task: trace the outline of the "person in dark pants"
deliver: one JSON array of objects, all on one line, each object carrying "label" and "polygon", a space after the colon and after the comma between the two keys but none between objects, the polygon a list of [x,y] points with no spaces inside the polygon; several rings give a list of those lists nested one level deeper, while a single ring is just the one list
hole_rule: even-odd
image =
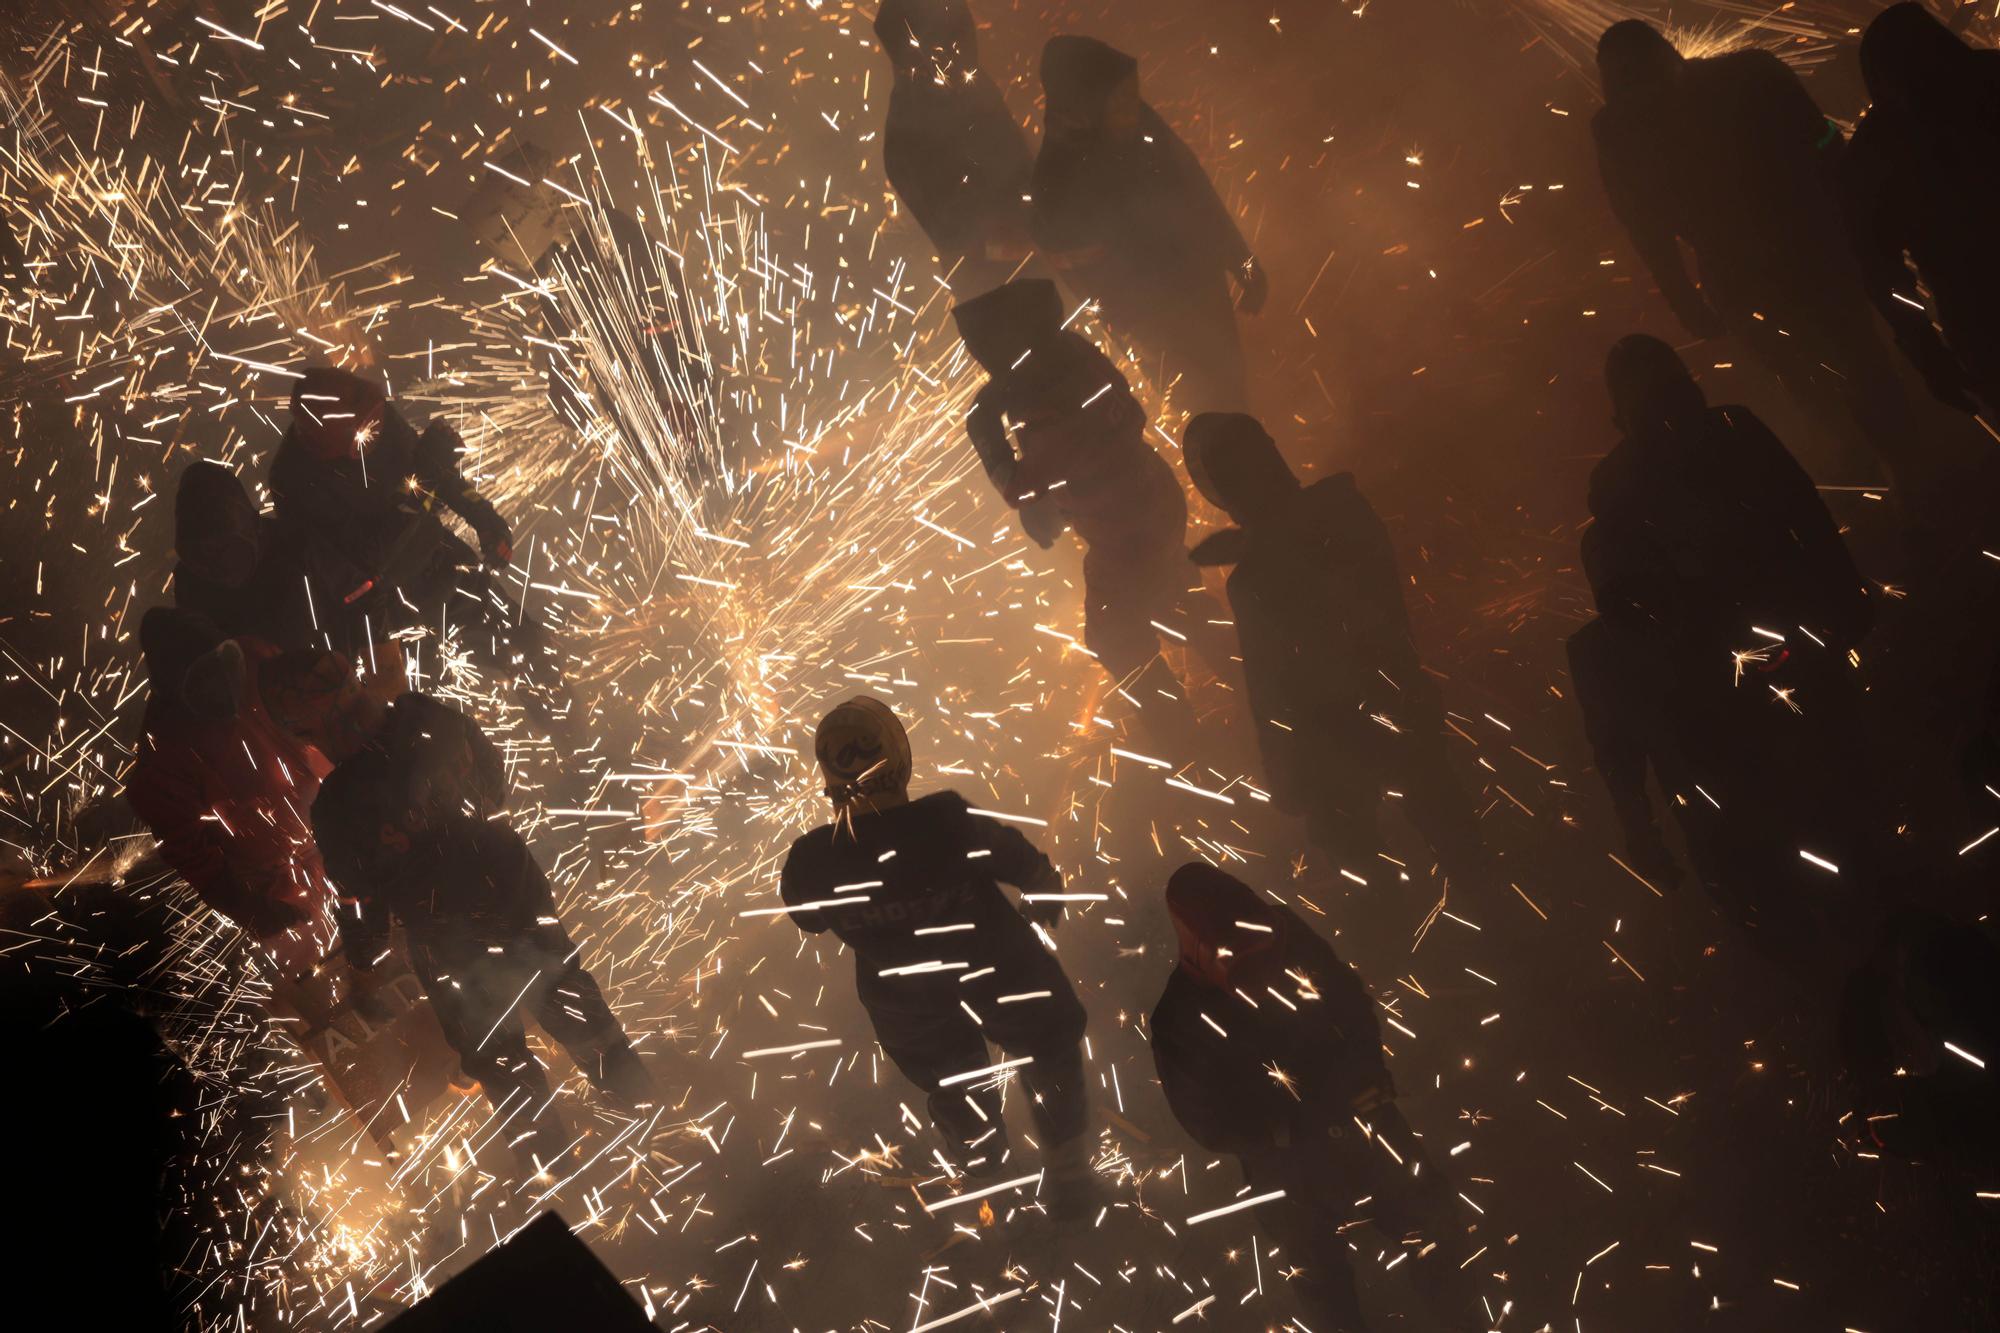
[{"label": "person in dark pants", "polygon": [[1367,864],[1383,848],[1378,815],[1386,792],[1399,791],[1412,822],[1447,875],[1476,883],[1486,877],[1489,861],[1470,800],[1451,771],[1441,696],[1415,654],[1394,553],[1384,525],[1346,472],[1302,487],[1256,419],[1236,414],[1203,414],[1190,422],[1183,445],[1188,467],[1198,489],[1240,525],[1207,536],[1190,554],[1197,566],[1233,566],[1226,581],[1268,785],[1279,807],[1307,818],[1313,841],[1347,869]]},{"label": "person in dark pants", "polygon": [[1203,1149],[1237,1156],[1252,1194],[1282,1191],[1284,1197],[1260,1206],[1286,1261],[1300,1270],[1293,1280],[1304,1318],[1317,1333],[1360,1333],[1364,1326],[1343,1232],[1364,1219],[1416,1257],[1414,1282],[1452,1329],[1481,1328],[1475,1290],[1460,1266],[1472,1220],[1461,1215],[1452,1183],[1431,1159],[1396,1105],[1372,1000],[1357,975],[1297,915],[1216,868],[1196,861],[1174,872],[1164,895],[1180,941],[1179,961],[1152,1016],[1150,1031],[1156,1070],[1174,1117]]},{"label": "person in dark pants", "polygon": [[[1873,300],[1940,401],[1967,410],[1982,405],[1990,420],[2000,420],[2000,258],[1993,253],[1991,225],[2000,214],[2000,51],[1973,49],[1919,4],[1905,2],[1883,9],[1863,34],[1859,59],[1873,104],[1855,131],[1845,161],[1846,198]],[[1914,278],[1920,278],[1938,320],[1935,328]]]},{"label": "person in dark pants", "polygon": [[1148,376],[1163,389],[1178,380],[1173,402],[1191,412],[1248,410],[1249,391],[1235,311],[1257,315],[1268,296],[1268,280],[1195,154],[1141,97],[1135,59],[1094,39],[1064,34],[1048,41],[1039,66],[1046,99],[1044,139],[1032,173],[1033,237],[1069,284],[1101,305],[1107,324],[1141,351]]},{"label": "person in dark pants", "polygon": [[[1062,915],[1062,878],[1047,856],[1010,825],[975,811],[954,791],[909,799],[913,762],[907,734],[887,705],[864,695],[838,705],[819,723],[814,744],[836,819],[795,841],[781,871],[780,892],[794,922],[809,935],[831,930],[855,955],[857,989],[883,1050],[909,1080],[923,1090],[952,1168],[985,1177],[1010,1171],[1012,1152],[999,1092],[1005,1073],[1018,1074],[1028,1093],[1052,1212],[1070,1217],[1088,1209],[1093,1199],[1082,1040],[1086,1013],[1044,939]],[[1011,883],[1024,893],[1019,911],[1007,901],[999,885]],[[997,1070],[987,1043],[999,1046],[1014,1069]]]},{"label": "person in dark pants", "polygon": [[[1839,221],[1841,132],[1822,114],[1796,75],[1768,50],[1748,49],[1704,59],[1684,59],[1658,30],[1642,20],[1625,20],[1604,31],[1596,55],[1607,102],[1592,122],[1604,187],[1614,212],[1677,317],[1697,338],[1736,337],[1794,394],[1834,441],[1852,441],[1842,458],[1843,480],[1868,480],[1886,466],[1901,490],[1925,479],[1912,450],[1912,421],[1894,361],[1879,336],[1859,267]],[[1699,285],[1682,258],[1682,242],[1696,255]]]},{"label": "person in dark pants", "polygon": [[883,134],[883,164],[891,186],[932,243],[954,289],[977,295],[1008,280],[1032,251],[1027,214],[1033,153],[996,83],[979,67],[976,24],[965,0],[884,0],[875,19],[875,32],[896,73]]},{"label": "person in dark pants", "polygon": [[[351,965],[365,974],[385,955],[391,922],[402,924],[414,969],[464,1070],[481,1081],[497,1111],[540,1119],[549,1102],[549,1084],[527,1048],[523,1016],[532,1016],[598,1089],[628,1108],[651,1100],[652,1081],[559,920],[548,881],[520,835],[504,820],[505,780],[499,753],[472,720],[429,697],[407,692],[387,705],[331,653],[289,653],[266,671],[262,692],[272,715],[335,762],[312,807],[312,828],[329,872],[353,905],[340,914],[342,949]],[[537,1129],[543,1158],[563,1147],[564,1127],[554,1114]]]},{"label": "person in dark pants", "polygon": [[[1156,624],[1181,619],[1191,575],[1184,560],[1187,503],[1172,469],[1145,442],[1146,417],[1119,371],[1087,338],[1063,326],[1061,297],[1051,281],[1024,278],[954,307],[954,318],[968,350],[989,375],[967,418],[967,430],[989,479],[1020,516],[1025,532],[1046,548],[1069,528],[1084,542],[1085,644],[1114,677],[1127,682],[1150,669],[1169,676],[1158,657],[1162,635]],[[1148,690],[1132,690],[1142,698],[1156,698]]]}]

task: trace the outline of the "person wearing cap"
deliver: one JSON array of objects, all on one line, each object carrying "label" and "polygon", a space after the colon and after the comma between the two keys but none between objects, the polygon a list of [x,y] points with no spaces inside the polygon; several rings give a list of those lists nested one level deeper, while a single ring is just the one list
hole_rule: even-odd
[{"label": "person wearing cap", "polygon": [[1461,1263],[1480,1245],[1466,1238],[1478,1226],[1397,1106],[1372,999],[1357,974],[1297,914],[1217,868],[1195,861],[1172,874],[1164,897],[1180,943],[1177,964],[1151,1017],[1149,1032],[1156,1070],[1175,1120],[1205,1150],[1237,1157],[1250,1194],[1279,1196],[1259,1205],[1260,1233],[1278,1241],[1305,1319],[1315,1329],[1358,1333],[1365,1328],[1343,1234],[1364,1220],[1415,1257],[1413,1280],[1452,1328],[1478,1328],[1476,1295]]},{"label": "person wearing cap", "polygon": [[1154,666],[1161,646],[1157,622],[1176,620],[1190,577],[1183,556],[1188,510],[1178,480],[1145,440],[1146,417],[1119,371],[1088,339],[1064,326],[1061,296],[1047,279],[1020,279],[954,307],[954,318],[969,353],[990,375],[967,417],[967,430],[989,478],[1035,540],[1047,548],[1068,528],[1084,542],[1085,644],[1113,676],[1124,681]]},{"label": "person wearing cap", "polygon": [[[830,931],[854,954],[857,990],[884,1053],[924,1093],[951,1170],[984,1177],[1028,1174],[1011,1145],[989,1043],[1001,1049],[1026,1087],[1051,1211],[1070,1218],[1089,1210],[1094,1202],[1082,1049],[1086,1013],[1045,940],[1063,914],[1063,879],[1049,859],[1012,825],[970,806],[949,789],[910,799],[913,760],[907,732],[886,704],[863,695],[832,708],[817,727],[814,749],[835,819],[794,841],[781,870],[779,892],[793,922],[810,936]],[[1018,910],[1000,890],[1004,882],[1022,891]]]},{"label": "person wearing cap", "polygon": [[1378,810],[1389,791],[1399,792],[1410,820],[1447,876],[1479,884],[1491,869],[1470,800],[1454,774],[1446,747],[1447,724],[1438,687],[1417,658],[1389,533],[1348,472],[1302,487],[1260,422],[1240,414],[1204,414],[1191,421],[1184,437],[1184,455],[1195,486],[1238,525],[1209,535],[1189,553],[1197,566],[1232,566],[1226,581],[1267,783],[1279,807],[1306,817],[1312,840],[1342,868],[1358,873],[1383,851]]},{"label": "person wearing cap", "polygon": [[[1667,36],[1645,20],[1627,19],[1606,27],[1595,52],[1606,103],[1591,121],[1602,181],[1610,205],[1668,305],[1692,336],[1737,339],[1798,401],[1833,445],[1841,482],[1868,482],[1889,471],[1901,490],[1928,474],[1895,361],[1878,333],[1862,274],[1841,218],[1840,165],[1845,146],[1840,129],[1823,114],[1796,73],[1771,51],[1749,46],[1707,58],[1684,58]],[[1682,247],[1693,254],[1698,269],[1691,275]]]},{"label": "person wearing cap", "polygon": [[[1940,401],[1965,410],[1983,407],[1989,421],[2000,420],[2000,259],[1994,255],[1990,227],[2000,211],[2000,52],[1972,46],[1920,4],[1906,0],[1880,11],[1860,42],[1860,64],[1873,104],[1856,128],[1843,165],[1845,198],[1872,300]],[[1953,21],[1960,26],[1975,12],[1967,7]]]},{"label": "person wearing cap", "polygon": [[1093,38],[1062,34],[1049,40],[1042,53],[1039,71],[1046,101],[1043,140],[1031,177],[1033,236],[1069,285],[1099,305],[1112,331],[1136,345],[1149,379],[1163,389],[1172,384],[1174,404],[1191,412],[1249,409],[1248,381],[1235,310],[1255,316],[1268,298],[1268,279],[1197,157],[1140,94],[1137,60]]},{"label": "person wearing cap", "polygon": [[142,620],[140,634],[151,686],[141,741],[125,786],[128,803],[158,838],[160,855],[205,902],[255,936],[282,976],[293,981],[309,975],[333,949],[336,894],[311,831],[310,812],[329,765],[326,758],[276,725],[262,707],[258,678],[279,650],[256,639],[227,639],[214,624],[195,612],[155,607]]},{"label": "person wearing cap", "polygon": [[526,1044],[526,1016],[561,1047],[594,1086],[628,1109],[652,1100],[654,1083],[556,913],[551,885],[524,840],[504,818],[505,778],[500,754],[473,720],[433,698],[407,691],[384,705],[378,684],[358,679],[343,658],[307,651],[286,654],[266,670],[262,691],[273,716],[336,761],[311,809],[313,829],[331,874],[349,902],[340,914],[341,947],[350,965],[366,974],[385,956],[391,924],[401,924],[413,969],[463,1070],[479,1081],[497,1111],[539,1121],[533,1154],[545,1163],[569,1143],[566,1120],[548,1108],[550,1086]]},{"label": "person wearing cap", "polygon": [[877,37],[895,72],[883,136],[883,164],[889,183],[933,245],[954,289],[977,295],[1008,279],[1029,257],[1028,196],[1033,154],[1000,89],[979,65],[976,22],[965,0],[884,0],[874,22]]}]

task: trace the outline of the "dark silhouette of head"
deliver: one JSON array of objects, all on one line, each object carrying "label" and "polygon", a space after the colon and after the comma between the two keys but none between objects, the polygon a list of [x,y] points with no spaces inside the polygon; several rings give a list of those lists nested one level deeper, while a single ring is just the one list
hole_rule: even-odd
[{"label": "dark silhouette of head", "polygon": [[250,582],[261,554],[258,511],[238,477],[225,466],[209,461],[197,461],[182,472],[176,486],[174,550],[184,566],[200,577],[225,588],[240,589]]},{"label": "dark silhouette of head", "polygon": [[883,0],[874,24],[878,40],[896,70],[898,78],[949,86],[970,81],[977,74],[978,60],[976,21],[965,0]]},{"label": "dark silhouette of head", "polygon": [[1184,435],[1183,450],[1189,474],[1199,492],[1239,524],[1249,524],[1282,504],[1285,498],[1299,489],[1299,483],[1272,439],[1255,417],[1239,413],[1202,413],[1191,419]]},{"label": "dark silhouette of head", "polygon": [[1171,875],[1164,898],[1178,936],[1180,967],[1200,982],[1214,986],[1226,986],[1233,971],[1245,956],[1270,948],[1277,942],[1277,915],[1247,884],[1204,862],[1190,862]]},{"label": "dark silhouette of head", "polygon": [[1050,39],[1042,50],[1040,76],[1045,96],[1045,136],[1055,140],[1090,135],[1125,138],[1139,133],[1144,104],[1139,89],[1137,59],[1093,38],[1065,34]]},{"label": "dark silhouette of head", "polygon": [[1063,324],[1063,300],[1054,283],[1044,279],[1017,279],[969,300],[960,302],[953,307],[953,318],[968,351],[991,377],[1012,369],[1032,349],[1061,333]]},{"label": "dark silhouette of head", "polygon": [[1950,93],[1971,48],[1920,4],[1907,2],[1893,5],[1879,13],[1866,29],[1859,47],[1860,65],[1872,101],[1916,111]]},{"label": "dark silhouette of head", "polygon": [[1670,84],[1683,67],[1684,59],[1665,35],[1645,20],[1631,19],[1611,24],[1600,37],[1596,54],[1599,73],[1606,101],[1613,103],[1649,95]]},{"label": "dark silhouette of head", "polygon": [[354,373],[330,367],[317,367],[306,372],[293,389],[291,404],[293,430],[314,456],[330,460],[353,457],[378,434],[387,408],[386,394],[377,384]]},{"label": "dark silhouette of head", "polygon": [[1627,437],[1640,439],[1690,438],[1706,424],[1706,398],[1677,353],[1666,343],[1647,335],[1631,335],[1617,342],[1606,357],[1605,378],[1614,409],[1614,422]]}]

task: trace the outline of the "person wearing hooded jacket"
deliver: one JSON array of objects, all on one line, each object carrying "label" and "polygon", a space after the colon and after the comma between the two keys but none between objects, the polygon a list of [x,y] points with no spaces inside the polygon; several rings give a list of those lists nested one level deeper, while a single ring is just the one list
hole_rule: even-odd
[{"label": "person wearing hooded jacket", "polygon": [[[834,707],[816,728],[815,751],[836,818],[795,841],[780,872],[780,895],[794,924],[809,935],[831,931],[854,955],[857,990],[881,1047],[906,1078],[923,1090],[952,1169],[982,1176],[1010,1173],[1013,1153],[992,1068],[989,1041],[1021,1064],[1017,1072],[1027,1089],[1053,1212],[1073,1218],[1093,1201],[1082,1041],[1086,1014],[1045,940],[1063,915],[1063,879],[1047,856],[1011,825],[975,809],[949,789],[910,799],[913,760],[908,737],[892,710],[873,697],[859,696]],[[1013,884],[1024,895],[1018,909],[1004,896],[1000,884]]]},{"label": "person wearing hooded jacket", "polygon": [[1178,380],[1174,402],[1192,412],[1248,409],[1248,380],[1235,312],[1257,315],[1268,296],[1268,280],[1197,157],[1140,94],[1136,59],[1095,39],[1064,34],[1045,45],[1039,69],[1046,99],[1044,137],[1031,177],[1034,240],[1072,287],[1099,304],[1108,325],[1142,351],[1148,376],[1163,387]]},{"label": "person wearing hooded jacket", "polygon": [[883,135],[883,164],[891,186],[931,242],[956,289],[977,295],[1007,280],[1029,257],[1028,197],[1034,157],[1020,125],[1010,113],[1000,89],[979,66],[976,23],[964,0],[884,0],[874,21],[877,37],[896,74]]},{"label": "person wearing hooded jacket", "polygon": [[1328,1333],[1359,1333],[1365,1327],[1342,1232],[1363,1219],[1417,1255],[1416,1284],[1453,1328],[1475,1328],[1476,1296],[1461,1266],[1461,1239],[1477,1219],[1461,1217],[1453,1189],[1397,1107],[1372,999],[1354,971],[1296,914],[1207,863],[1193,862],[1174,872],[1164,894],[1179,940],[1179,960],[1151,1017],[1149,1030],[1156,1071],[1174,1118],[1203,1149],[1237,1157],[1251,1194],[1283,1193],[1262,1206],[1283,1260],[1299,1270],[1292,1282],[1308,1325]]},{"label": "person wearing hooded jacket", "polygon": [[967,417],[967,430],[989,478],[1035,540],[1046,548],[1067,528],[1084,542],[1085,644],[1115,677],[1128,677],[1145,668],[1160,650],[1156,623],[1173,617],[1189,581],[1183,555],[1187,517],[1186,500],[1173,471],[1145,441],[1146,417],[1119,371],[1088,339],[1064,326],[1061,296],[1048,280],[1021,279],[954,307],[954,319],[968,350],[989,376]]},{"label": "person wearing hooded jacket", "polygon": [[[1842,138],[1792,71],[1772,52],[1748,48],[1709,58],[1687,59],[1649,22],[1628,19],[1606,28],[1596,56],[1607,103],[1591,122],[1602,179],[1611,206],[1670,307],[1690,333],[1703,338],[1736,337],[1781,381],[1843,452],[1844,480],[1866,479],[1886,468],[1902,491],[1930,480],[1895,364],[1878,334],[1861,271],[1839,219]],[[1695,255],[1697,274],[1688,273],[1682,243]]]},{"label": "person wearing hooded jacket", "polygon": [[[1919,4],[1906,2],[1887,7],[1871,22],[1860,43],[1860,62],[1873,104],[1856,129],[1844,161],[1845,196],[1871,297],[1940,401],[1965,409],[1983,406],[1990,419],[2000,419],[2000,258],[1994,255],[1990,228],[2000,213],[2000,52],[1972,48]],[[1931,299],[1928,311],[1910,271],[1911,263]]]},{"label": "person wearing hooded jacket", "polygon": [[350,901],[339,917],[341,946],[349,964],[365,976],[385,956],[392,924],[401,924],[413,969],[464,1072],[479,1080],[496,1110],[538,1120],[536,1156],[545,1160],[569,1142],[561,1115],[547,1111],[550,1086],[527,1046],[524,1018],[531,1016],[596,1087],[630,1108],[653,1097],[652,1080],[555,911],[552,888],[526,843],[505,819],[505,775],[500,754],[473,720],[435,699],[409,691],[384,704],[380,682],[359,680],[343,658],[309,649],[286,654],[268,668],[261,686],[266,706],[281,725],[312,744],[334,762],[311,808],[312,828],[330,873]]},{"label": "person wearing hooded jacket", "polygon": [[1196,487],[1239,525],[1210,535],[1190,552],[1197,566],[1233,566],[1226,581],[1267,782],[1279,807],[1306,816],[1314,842],[1349,869],[1367,863],[1382,849],[1378,813],[1387,790],[1400,791],[1411,820],[1447,875],[1478,882],[1489,865],[1470,800],[1451,771],[1442,698],[1416,655],[1388,531],[1347,472],[1302,487],[1258,421],[1239,414],[1204,414],[1191,421],[1184,438],[1184,454]]},{"label": "person wearing hooded jacket", "polygon": [[[1869,800],[1868,766],[1854,757],[1867,736],[1847,655],[1872,623],[1868,592],[1811,480],[1754,415],[1737,406],[1711,407],[1677,355],[1657,339],[1636,335],[1617,343],[1607,358],[1606,377],[1623,440],[1593,470],[1582,563],[1600,614],[1568,643],[1572,676],[1588,739],[1620,823],[1628,865],[1661,888],[1677,882],[1681,873],[1659,832],[1645,785],[1650,772],[1674,810],[1695,873],[1756,943],[1813,966],[1838,953],[1871,911],[1861,888],[1878,855],[1872,828],[1887,805]],[[1847,872],[1831,872],[1801,856],[1802,849]]]},{"label": "person wearing hooded jacket", "polygon": [[141,621],[141,641],[152,689],[135,762],[126,780],[127,802],[158,838],[160,855],[204,901],[256,937],[283,977],[294,981],[310,973],[333,950],[336,894],[314,839],[308,816],[329,765],[323,756],[276,726],[261,705],[258,676],[279,650],[256,639],[228,640],[206,617],[180,609],[154,608]]}]

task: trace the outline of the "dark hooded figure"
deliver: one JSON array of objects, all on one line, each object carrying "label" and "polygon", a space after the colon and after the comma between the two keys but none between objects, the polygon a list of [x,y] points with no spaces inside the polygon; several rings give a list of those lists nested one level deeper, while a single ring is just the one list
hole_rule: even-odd
[{"label": "dark hooded figure", "polygon": [[[1602,177],[1612,207],[1672,309],[1691,333],[1704,338],[1736,336],[1780,379],[1834,440],[1859,441],[1906,486],[1910,479],[1910,423],[1895,364],[1878,335],[1859,267],[1838,223],[1841,137],[1788,67],[1766,50],[1742,50],[1704,59],[1684,59],[1658,30],[1640,19],[1614,23],[1601,37],[1597,55],[1606,103],[1592,122]],[[1851,445],[1843,461],[1849,475],[1865,478],[1881,470]],[[1682,243],[1695,253],[1700,286],[1683,263]]]},{"label": "dark hooded figure", "polygon": [[[1093,1198],[1083,1049],[1085,1012],[1045,939],[1063,914],[1063,878],[1047,856],[1011,825],[983,814],[948,789],[910,800],[913,760],[908,736],[896,714],[878,700],[863,695],[835,706],[816,728],[815,750],[835,819],[797,839],[785,859],[778,888],[791,920],[808,935],[831,931],[854,956],[857,990],[879,1044],[906,1078],[923,1090],[952,1169],[980,1176],[1017,1175],[989,1041],[1004,1050],[1027,1089],[1052,1211],[1071,1217],[1086,1212]],[[1000,885],[1013,884],[1024,896],[1017,909]]]},{"label": "dark hooded figure", "polygon": [[1178,380],[1174,402],[1192,412],[1248,409],[1247,377],[1230,289],[1236,285],[1245,314],[1258,314],[1268,294],[1268,281],[1196,156],[1140,95],[1136,60],[1095,39],[1068,35],[1051,38],[1042,52],[1041,77],[1046,99],[1044,138],[1032,179],[1034,237],[1076,290],[1098,302],[1111,328],[1141,351],[1148,376],[1162,388]]},{"label": "dark hooded figure", "polygon": [[302,647],[316,641],[309,566],[283,538],[277,518],[261,515],[237,475],[217,462],[197,461],[181,472],[174,497],[176,566],[172,574],[175,606],[206,617],[228,637],[250,635],[278,648]]},{"label": "dark hooded figure", "polygon": [[448,606],[456,616],[470,599],[453,598],[459,568],[475,563],[474,553],[446,529],[436,509],[441,506],[463,518],[477,535],[486,561],[501,565],[511,559],[511,531],[491,503],[478,495],[458,470],[459,441],[446,423],[437,420],[417,435],[376,383],[345,371],[320,367],[307,373],[293,389],[291,424],[273,461],[270,479],[277,515],[289,538],[310,549],[315,567],[328,570],[334,586],[313,590],[333,614],[374,610],[374,628],[393,627],[404,603],[418,607],[420,623],[435,623]]},{"label": "dark hooded figure", "polygon": [[[1940,400],[1967,408],[1970,394],[1991,414],[2000,415],[2000,258],[1994,254],[1991,228],[2000,214],[2000,52],[1972,49],[1920,5],[1901,2],[1881,12],[1863,35],[1859,58],[1873,104],[1855,132],[1846,159],[1847,200],[1873,299]],[[1928,294],[1943,336],[1932,324],[1906,263],[1906,254]]]},{"label": "dark hooded figure", "polygon": [[1861,710],[1847,654],[1870,623],[1870,605],[1859,575],[1808,477],[1753,415],[1739,407],[1710,408],[1671,347],[1637,335],[1613,347],[1606,373],[1623,439],[1593,472],[1582,560],[1600,615],[1570,640],[1571,669],[1589,740],[1620,820],[1628,865],[1662,887],[1679,875],[1654,822],[1646,781],[1649,770],[1675,813],[1695,870],[1721,904],[1769,950],[1815,967],[1837,958],[1871,910],[1867,896],[1884,804],[1870,800]]},{"label": "dark hooded figure", "polygon": [[1024,530],[1046,548],[1068,527],[1085,543],[1086,644],[1114,676],[1126,677],[1144,669],[1159,651],[1159,634],[1153,623],[1171,618],[1190,580],[1183,556],[1187,515],[1185,497],[1170,466],[1145,441],[1146,417],[1119,371],[1089,340],[1064,327],[1061,298],[1052,282],[1025,278],[954,307],[954,317],[968,350],[990,376],[968,415],[967,430],[990,479],[1010,505],[1020,511]]},{"label": "dark hooded figure", "polygon": [[1359,1333],[1365,1326],[1343,1233],[1363,1219],[1418,1259],[1415,1281],[1451,1329],[1478,1328],[1476,1292],[1461,1266],[1477,1218],[1461,1210],[1450,1180],[1433,1162],[1397,1107],[1372,1000],[1356,973],[1301,918],[1218,869],[1197,861],[1175,871],[1164,895],[1179,938],[1179,961],[1150,1020],[1155,1067],[1175,1119],[1203,1149],[1237,1156],[1251,1194],[1284,1193],[1257,1208],[1285,1263],[1301,1270],[1292,1280],[1306,1323],[1330,1333]]},{"label": "dark hooded figure", "polygon": [[1347,472],[1302,487],[1261,425],[1248,415],[1204,414],[1190,422],[1184,442],[1188,467],[1198,489],[1240,525],[1207,536],[1190,554],[1198,566],[1233,566],[1225,583],[1240,642],[1243,669],[1271,793],[1280,807],[1307,818],[1313,840],[1345,867],[1362,866],[1382,850],[1378,811],[1389,789],[1402,793],[1410,818],[1447,874],[1478,880],[1488,864],[1470,801],[1453,774],[1445,746],[1446,725],[1439,690],[1418,661],[1387,529]]},{"label": "dark hooded figure", "polygon": [[[651,1079],[557,914],[550,884],[525,842],[504,817],[505,777],[499,752],[473,720],[429,696],[405,692],[386,704],[378,682],[359,681],[343,658],[308,650],[289,653],[268,665],[260,692],[273,719],[334,761],[311,808],[312,829],[328,870],[351,904],[340,915],[341,947],[350,965],[365,975],[386,955],[392,924],[401,924],[413,968],[464,1071],[480,1081],[496,1110],[534,1121],[549,1102],[549,1084],[526,1042],[526,1016],[564,1049],[592,1085],[629,1108],[652,1097]],[[545,1161],[568,1143],[562,1117],[553,1113],[536,1128],[535,1156]]]},{"label": "dark hooded figure", "polygon": [[1027,200],[1034,157],[998,86],[979,68],[975,19],[963,0],[884,0],[874,24],[877,36],[896,73],[883,138],[884,167],[891,186],[929,238],[956,289],[973,295],[1009,279],[1030,252]]}]

